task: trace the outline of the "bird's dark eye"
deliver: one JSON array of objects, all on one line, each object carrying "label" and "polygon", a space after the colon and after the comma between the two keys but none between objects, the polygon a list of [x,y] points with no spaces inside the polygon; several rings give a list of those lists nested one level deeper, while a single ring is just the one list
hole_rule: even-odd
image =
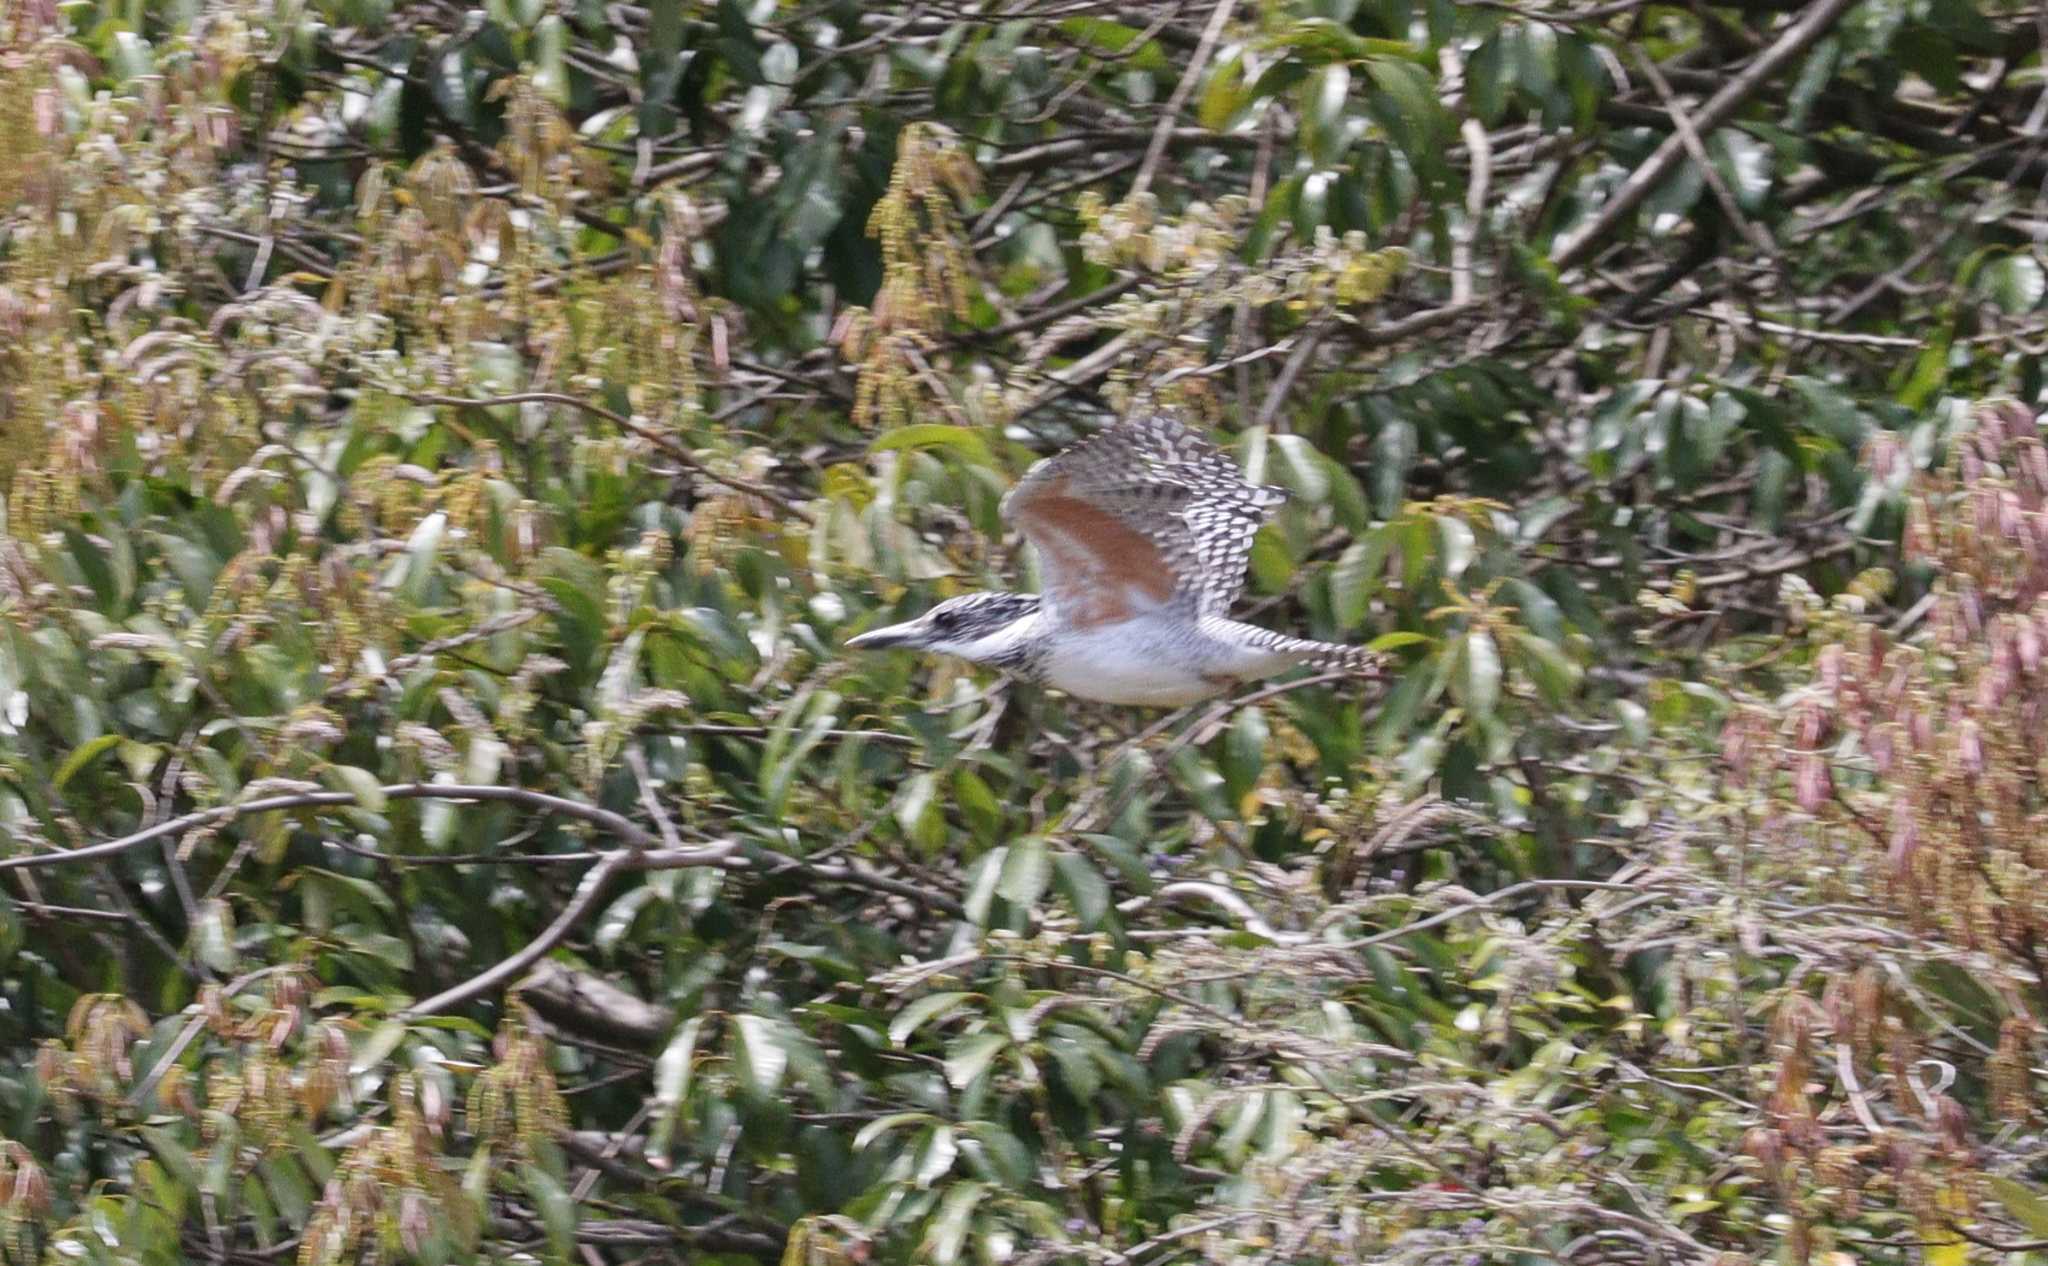
[{"label": "bird's dark eye", "polygon": [[957,616],[955,612],[941,609],[933,612],[930,617],[930,622],[934,628],[940,631],[951,631],[957,624]]}]

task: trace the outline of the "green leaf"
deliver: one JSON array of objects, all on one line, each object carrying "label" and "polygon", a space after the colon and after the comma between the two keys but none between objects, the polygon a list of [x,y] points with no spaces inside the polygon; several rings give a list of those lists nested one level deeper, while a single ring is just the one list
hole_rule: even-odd
[{"label": "green leaf", "polygon": [[1279,457],[1275,472],[1282,483],[1306,504],[1321,505],[1330,497],[1329,459],[1305,437],[1297,434],[1277,434],[1270,437],[1270,447]]},{"label": "green leaf", "polygon": [[192,930],[196,956],[210,968],[224,974],[233,973],[238,961],[235,945],[235,931],[231,908],[226,900],[215,898],[202,903]]},{"label": "green leaf", "polygon": [[739,83],[752,86],[764,84],[759,47],[747,17],[746,7],[738,0],[719,0],[717,8],[717,23],[719,34],[717,45],[720,56]]},{"label": "green leaf", "polygon": [[389,1020],[375,1028],[355,1051],[350,1061],[349,1068],[351,1076],[358,1076],[379,1065],[397,1049],[407,1036],[407,1026],[400,1020]]},{"label": "green leaf", "polygon": [[1576,692],[1583,672],[1553,641],[1533,633],[1517,630],[1516,643],[1525,659],[1524,666],[1551,705],[1561,705]]},{"label": "green leaf", "polygon": [[61,791],[69,780],[96,758],[117,747],[123,741],[120,734],[105,734],[88,741],[73,749],[52,777],[52,789]]},{"label": "green leaf", "polygon": [[1348,132],[1345,122],[1345,110],[1350,96],[1351,76],[1350,67],[1340,62],[1333,62],[1314,72],[1302,88],[1300,115],[1305,147],[1317,163],[1324,166],[1334,165],[1342,156]]},{"label": "green leaf", "polygon": [[353,905],[367,917],[371,911],[388,914],[397,912],[397,902],[384,886],[368,878],[348,875],[317,867],[306,867],[301,870],[302,883],[325,885],[337,890],[337,898]]},{"label": "green leaf", "polygon": [[1123,64],[1151,75],[1170,70],[1168,59],[1158,41],[1145,39],[1145,32],[1139,28],[1103,18],[1086,16],[1064,19],[1057,24],[1057,29],[1069,38],[1100,54],[1118,56]]},{"label": "green leaf", "polygon": [[954,801],[964,819],[979,838],[985,840],[993,838],[1002,825],[1006,815],[1004,806],[986,780],[972,770],[963,768],[956,773],[953,780]]},{"label": "green leaf", "polygon": [[1441,735],[1431,733],[1415,737],[1403,751],[1398,761],[1404,795],[1414,795],[1437,771],[1444,755],[1445,741]]},{"label": "green leaf", "polygon": [[1029,909],[1040,899],[1051,878],[1051,860],[1047,842],[1043,836],[1026,836],[1010,845],[996,890],[1010,904],[1021,909]]},{"label": "green leaf", "polygon": [[993,468],[997,463],[982,434],[974,428],[949,424],[925,423],[902,426],[881,435],[869,446],[870,453],[936,447],[950,448],[969,458],[976,465]]},{"label": "green leaf", "polygon": [[963,912],[968,920],[978,926],[986,926],[1009,850],[1005,845],[992,850],[975,861],[969,871],[966,896],[963,902]]},{"label": "green leaf", "polygon": [[756,1014],[744,1014],[734,1018],[736,1061],[746,1085],[756,1094],[764,1098],[772,1098],[780,1088],[789,1062],[789,1051],[782,1022]]},{"label": "green leaf", "polygon": [[940,1123],[928,1127],[918,1144],[912,1179],[917,1187],[926,1188],[949,1173],[960,1151],[951,1125]]},{"label": "green leaf", "polygon": [[536,87],[558,106],[569,104],[569,88],[565,59],[568,42],[568,26],[559,14],[549,14],[541,19],[534,29],[535,68],[533,78]]},{"label": "green leaf", "polygon": [[1978,293],[1994,302],[2007,313],[2016,314],[2028,312],[2039,306],[2044,295],[2048,293],[2048,273],[2044,273],[2042,265],[2029,255],[2009,254],[1987,264],[1979,271],[1975,288]]},{"label": "green leaf", "polygon": [[192,1155],[167,1129],[145,1125],[139,1128],[140,1135],[174,1179],[189,1189],[197,1190],[200,1184],[199,1171]]},{"label": "green leaf", "polygon": [[1986,1176],[1986,1181],[1992,1193],[2015,1220],[2025,1227],[2031,1236],[2038,1238],[2048,1238],[2048,1202],[2026,1185],[2010,1177],[1999,1175]]},{"label": "green leaf", "polygon": [[1773,182],[1773,152],[1768,146],[1740,128],[1730,127],[1715,132],[1705,147],[1738,205],[1746,212],[1757,213],[1763,209]]},{"label": "green leaf", "polygon": [[1255,706],[1241,709],[1225,734],[1221,764],[1232,800],[1239,800],[1255,787],[1266,768],[1266,753],[1270,730],[1262,710]]},{"label": "green leaf", "polygon": [[1384,417],[1378,434],[1374,437],[1371,482],[1374,507],[1381,517],[1391,519],[1398,513],[1406,494],[1406,484],[1418,453],[1418,433],[1414,422],[1402,417]]},{"label": "green leaf", "polygon": [[1446,514],[1435,519],[1439,544],[1439,564],[1446,578],[1455,581],[1470,567],[1476,556],[1477,544],[1473,530],[1463,519]]},{"label": "green leaf", "polygon": [[1372,598],[1379,592],[1384,579],[1385,563],[1389,548],[1388,533],[1375,529],[1348,547],[1332,567],[1330,577],[1332,612],[1340,629],[1348,633],[1362,626],[1369,611]]},{"label": "green leaf", "polygon": [[119,609],[123,597],[108,558],[85,534],[74,529],[65,529],[64,537],[69,550],[93,592],[100,612],[111,618],[118,618],[121,613]]},{"label": "green leaf", "polygon": [[610,955],[617,952],[637,922],[642,911],[662,898],[661,890],[650,884],[644,884],[626,892],[609,906],[599,920],[592,938],[593,943],[600,953]]},{"label": "green leaf", "polygon": [[1786,114],[1781,125],[1791,131],[1804,131],[1809,113],[1833,77],[1843,50],[1843,43],[1839,38],[1831,36],[1818,42],[1803,60],[1800,71],[1786,97]]},{"label": "green leaf", "polygon": [[559,1180],[538,1165],[528,1164],[520,1168],[521,1184],[532,1199],[547,1239],[549,1256],[559,1262],[568,1262],[575,1248],[576,1232],[579,1220],[575,1202]]},{"label": "green leaf", "polygon": [[917,1112],[899,1112],[881,1116],[869,1122],[860,1129],[853,1140],[851,1149],[857,1153],[863,1151],[883,1135],[901,1127],[929,1123],[933,1120],[929,1113]]},{"label": "green leaf", "polygon": [[1479,717],[1491,717],[1498,703],[1502,674],[1502,667],[1498,647],[1490,633],[1484,630],[1473,630],[1466,635],[1464,641],[1462,697],[1466,707]]},{"label": "green leaf", "polygon": [[973,1213],[987,1191],[986,1184],[975,1182],[957,1184],[947,1191],[937,1215],[928,1226],[920,1248],[919,1261],[934,1266],[952,1266],[959,1258],[970,1227]]},{"label": "green leaf", "polygon": [[140,80],[155,75],[153,52],[149,41],[133,31],[121,30],[113,33],[114,54],[112,64],[116,82],[125,88],[131,88]]},{"label": "green leaf", "polygon": [[704,1023],[703,1016],[693,1016],[681,1024],[656,1061],[655,1074],[655,1103],[658,1111],[672,1111],[687,1098],[694,1067],[695,1053]]},{"label": "green leaf", "polygon": [[1222,132],[1232,126],[1253,102],[1244,80],[1245,67],[1242,53],[1237,53],[1224,60],[1209,74],[1197,105],[1196,116],[1201,125],[1213,131]]},{"label": "green leaf", "polygon": [[1415,168],[1433,177],[1445,169],[1444,140],[1450,129],[1431,74],[1421,66],[1403,57],[1378,56],[1367,59],[1366,68],[1378,91],[1374,104],[1374,113]]},{"label": "green leaf", "polygon": [[408,539],[405,553],[391,564],[380,584],[380,589],[398,589],[405,600],[416,605],[424,604],[438,564],[440,550],[447,533],[448,515],[442,511],[434,511],[421,520]]},{"label": "green leaf", "polygon": [[1377,652],[1386,652],[1416,645],[1429,645],[1434,643],[1435,639],[1419,632],[1403,630],[1396,630],[1375,638],[1366,645],[1369,650]]},{"label": "green leaf", "polygon": [[1010,1043],[1008,1036],[1000,1033],[982,1033],[968,1036],[953,1044],[947,1054],[944,1067],[947,1081],[957,1089],[964,1089],[984,1072],[994,1060]]},{"label": "green leaf", "polygon": [[1087,857],[1078,853],[1062,851],[1054,857],[1055,883],[1069,903],[1083,931],[1093,931],[1099,927],[1110,911],[1113,895],[1107,880]]},{"label": "green leaf", "polygon": [[978,995],[963,991],[949,991],[927,995],[909,1004],[891,1020],[888,1029],[889,1041],[899,1046],[926,1024],[959,1008]]},{"label": "green leaf", "polygon": [[388,803],[380,780],[368,770],[348,765],[329,765],[325,772],[326,781],[331,785],[354,796],[359,807],[374,814],[383,812]]},{"label": "green leaf", "polygon": [[937,774],[926,770],[905,781],[895,798],[892,808],[893,817],[905,834],[915,837],[927,814],[931,811],[937,786]]},{"label": "green leaf", "polygon": [[1508,61],[1505,55],[1505,41],[1499,32],[1482,42],[1466,63],[1467,97],[1474,114],[1483,124],[1492,127],[1500,121],[1513,86],[1508,71]]}]

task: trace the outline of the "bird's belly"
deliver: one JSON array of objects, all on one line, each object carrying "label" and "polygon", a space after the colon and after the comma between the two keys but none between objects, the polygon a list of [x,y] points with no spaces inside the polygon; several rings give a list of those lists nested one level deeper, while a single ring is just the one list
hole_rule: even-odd
[{"label": "bird's belly", "polygon": [[1162,644],[1162,640],[1133,635],[1132,621],[1106,629],[1069,635],[1048,656],[1044,666],[1045,683],[1082,699],[1121,705],[1177,707],[1217,695],[1231,683],[1230,674],[1207,671],[1209,667],[1191,648]]}]

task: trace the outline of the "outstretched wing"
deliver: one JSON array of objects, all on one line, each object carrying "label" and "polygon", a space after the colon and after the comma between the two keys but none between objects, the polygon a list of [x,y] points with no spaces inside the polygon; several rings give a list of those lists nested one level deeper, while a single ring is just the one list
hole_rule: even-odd
[{"label": "outstretched wing", "polygon": [[1255,534],[1285,497],[1279,489],[1248,484],[1226,454],[1167,414],[1149,414],[1120,423],[1034,466],[1006,498],[1002,512],[1039,549],[1046,602],[1057,619],[1080,628],[1112,623],[1169,603],[1194,616],[1225,613],[1242,589],[1247,557]]}]

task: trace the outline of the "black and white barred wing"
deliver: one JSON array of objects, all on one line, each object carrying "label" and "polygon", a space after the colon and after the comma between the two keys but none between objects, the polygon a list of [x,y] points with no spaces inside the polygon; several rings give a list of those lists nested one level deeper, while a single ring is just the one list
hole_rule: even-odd
[{"label": "black and white barred wing", "polygon": [[1242,589],[1249,552],[1255,533],[1285,499],[1280,489],[1248,484],[1225,453],[1168,415],[1153,414],[1123,422],[1035,466],[1005,500],[1004,513],[1040,551],[1046,600],[1057,619],[1082,628],[1112,623],[1171,603],[1193,617],[1226,613]]}]

